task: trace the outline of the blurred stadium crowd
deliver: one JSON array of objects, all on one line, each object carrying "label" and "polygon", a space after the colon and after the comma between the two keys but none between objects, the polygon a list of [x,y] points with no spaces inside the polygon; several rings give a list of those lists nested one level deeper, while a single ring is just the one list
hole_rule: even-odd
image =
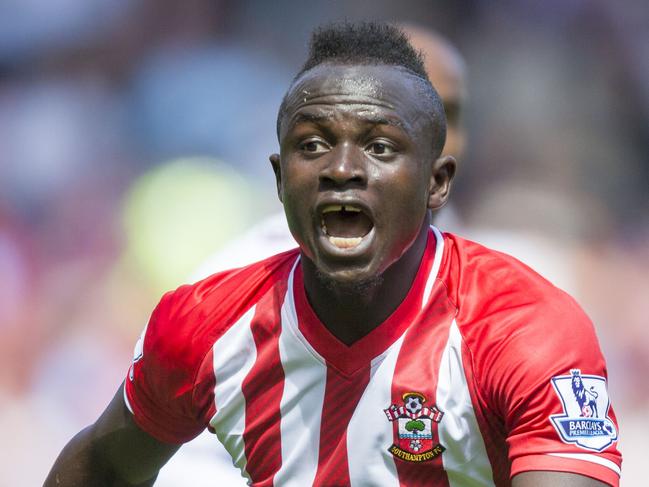
[{"label": "blurred stadium crowd", "polygon": [[460,114],[468,129],[469,141],[452,198],[461,233],[519,256],[576,297],[594,321],[609,365],[609,389],[620,419],[624,465],[623,485],[643,485],[642,453],[649,437],[649,64],[649,12],[644,1],[569,0],[433,1],[316,2],[243,0],[7,0],[0,3],[0,427],[0,486],[40,485],[59,450],[72,434],[96,418],[124,377],[136,339],[161,293],[182,283],[205,258],[262,217],[279,209],[267,156],[276,149],[275,118],[281,97],[304,54],[309,30],[329,20],[375,18],[414,22],[438,30],[456,44],[467,60],[470,93],[467,112]]}]

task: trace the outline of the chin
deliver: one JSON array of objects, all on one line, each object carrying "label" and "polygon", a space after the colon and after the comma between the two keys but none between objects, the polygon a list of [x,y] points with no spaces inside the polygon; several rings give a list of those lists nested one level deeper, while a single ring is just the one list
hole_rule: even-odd
[{"label": "chin", "polygon": [[364,294],[378,287],[383,281],[383,277],[381,274],[369,273],[351,269],[335,272],[327,272],[317,268],[316,276],[320,283],[331,291],[341,294]]}]

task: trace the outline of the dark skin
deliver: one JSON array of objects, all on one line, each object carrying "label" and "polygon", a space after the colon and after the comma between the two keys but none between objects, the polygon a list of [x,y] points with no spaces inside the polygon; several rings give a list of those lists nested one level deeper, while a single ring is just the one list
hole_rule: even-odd
[{"label": "dark skin", "polygon": [[[319,66],[304,75],[293,89],[294,96],[288,98],[287,111],[280,129],[281,153],[270,157],[277,178],[279,196],[284,205],[290,228],[302,251],[305,289],[314,310],[335,336],[348,344],[365,335],[389,316],[405,297],[416,274],[426,244],[431,210],[437,210],[446,202],[455,168],[455,160],[449,156],[439,158],[432,143],[420,144],[419,140],[432,141],[435,116],[422,110],[421,103],[412,105],[409,95],[417,90],[418,79],[403,70],[381,66]],[[322,209],[331,204],[355,204],[372,220],[372,230],[356,248],[340,249],[328,241],[321,228]],[[370,283],[359,289],[358,282]]]},{"label": "dark skin", "polygon": [[145,487],[153,485],[159,470],[178,449],[181,445],[172,445],[160,442],[143,431],[136,425],[124,402],[122,384],[106,409],[95,423],[78,433],[63,449],[44,483],[45,487],[63,486],[78,487],[92,486],[121,487]]},{"label": "dark skin", "polygon": [[[323,323],[344,343],[353,343],[385,320],[403,300],[414,279],[425,248],[432,213],[446,203],[455,169],[455,160],[450,156],[439,157],[432,138],[436,136],[434,115],[422,109],[421,93],[414,77],[402,69],[388,66],[329,66],[316,67],[303,75],[289,92],[287,111],[280,128],[281,153],[269,157],[277,178],[278,195],[283,202],[292,233],[300,245],[305,287],[310,302]],[[180,446],[160,442],[141,430],[126,407],[121,387],[98,421],[75,436],[62,451],[45,482],[45,486],[152,486],[159,470]],[[371,229],[356,246],[340,248],[322,230],[322,211],[328,205],[345,205],[358,206],[371,222]],[[512,480],[513,487],[593,487],[606,485],[587,477],[559,472],[524,472]]]}]

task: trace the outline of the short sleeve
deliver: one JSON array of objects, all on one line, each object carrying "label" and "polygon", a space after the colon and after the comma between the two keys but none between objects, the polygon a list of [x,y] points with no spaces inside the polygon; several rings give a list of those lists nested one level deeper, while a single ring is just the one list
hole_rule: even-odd
[{"label": "short sleeve", "polygon": [[511,325],[487,374],[494,409],[500,411],[503,417],[512,477],[524,471],[543,470],[576,473],[594,478],[614,486],[619,484],[621,457],[617,449],[618,427],[608,394],[606,365],[591,322],[571,297],[558,292],[539,304],[529,304],[508,315]]},{"label": "short sleeve", "polygon": [[195,383],[204,353],[194,347],[195,343],[191,339],[191,327],[183,322],[183,313],[177,308],[182,307],[176,291],[165,295],[153,312],[135,347],[133,361],[126,379],[124,389],[125,401],[139,427],[160,441],[173,444],[179,444],[189,441],[199,434],[206,426],[200,409],[194,402]]}]

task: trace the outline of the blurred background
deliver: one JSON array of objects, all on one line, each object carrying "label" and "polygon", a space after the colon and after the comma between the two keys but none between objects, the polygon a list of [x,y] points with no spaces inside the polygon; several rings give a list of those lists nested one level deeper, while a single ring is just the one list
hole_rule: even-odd
[{"label": "blurred background", "polygon": [[594,320],[609,367],[609,388],[622,430],[623,486],[646,485],[644,456],[649,435],[649,67],[649,10],[645,0],[570,0],[342,1],[303,2],[294,0],[4,0],[0,2],[0,432],[0,486],[40,486],[60,449],[74,433],[94,420],[109,401],[128,370],[133,345],[161,293],[182,284],[205,258],[263,217],[279,210],[268,155],[276,151],[275,118],[281,97],[305,56],[308,36],[314,26],[330,20],[380,19],[411,22],[435,29],[456,45],[467,61],[468,108],[459,115],[467,129],[467,145],[452,198],[458,232],[515,254],[574,295]]}]

